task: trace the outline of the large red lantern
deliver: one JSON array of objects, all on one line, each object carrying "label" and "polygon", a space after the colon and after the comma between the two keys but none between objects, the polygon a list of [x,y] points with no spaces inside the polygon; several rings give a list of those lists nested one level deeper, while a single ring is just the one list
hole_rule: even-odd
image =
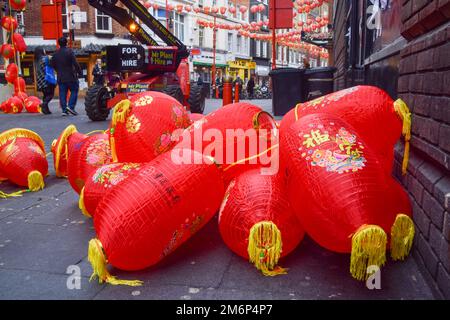
[{"label": "large red lantern", "polygon": [[36,133],[27,129],[15,128],[0,133],[0,162],[1,174],[11,182],[20,186],[27,187],[29,191],[37,191],[44,188],[44,178],[48,173],[48,164],[46,159],[44,142],[40,136]]},{"label": "large red lantern", "polygon": [[40,108],[41,101],[40,99],[34,96],[29,96],[31,97],[27,97],[24,102],[25,108],[26,109],[28,113],[40,113],[41,111],[41,106]]},{"label": "large red lantern", "polygon": [[[74,133],[78,131],[74,125],[70,125],[64,129],[61,133],[59,137],[52,142],[51,151],[53,154],[53,158],[55,173],[57,177],[67,177],[67,165],[69,152],[68,151],[68,138]],[[86,138],[87,136],[82,137]]]},{"label": "large red lantern", "polygon": [[202,153],[207,156],[212,156],[218,164],[222,165],[225,175],[225,181],[228,182],[240,172],[253,168],[262,166],[270,167],[276,159],[272,159],[273,154],[270,150],[278,148],[278,133],[275,121],[271,115],[264,111],[259,107],[248,103],[240,102],[242,103],[229,104],[209,114],[203,118],[193,123],[181,136],[181,140],[176,147],[178,149],[192,149]]},{"label": "large red lantern", "polygon": [[17,77],[15,81],[14,82],[14,90],[15,94],[16,94],[27,91],[26,90],[26,85],[25,80],[21,77]]},{"label": "large red lantern", "polygon": [[117,284],[139,285],[139,282],[121,281],[110,275],[106,268],[106,261],[115,267],[124,270],[138,270],[146,268],[155,264],[171,253],[205,225],[214,215],[219,208],[224,192],[224,188],[219,168],[210,160],[196,152],[191,152],[192,158],[190,164],[182,164],[174,162],[170,153],[163,154],[145,165],[140,169],[138,174],[126,180],[109,191],[99,204],[94,217],[94,225],[97,235],[97,239],[90,240],[88,257],[93,267],[93,275],[99,276],[99,281]]},{"label": "large red lantern", "polygon": [[171,149],[174,144],[172,134],[174,130],[185,128],[190,125],[189,117],[183,106],[174,98],[162,93],[153,91],[149,91],[131,97],[130,100],[122,100],[114,109],[114,113],[112,117],[110,133],[110,138],[113,155],[115,161],[124,162],[148,162],[158,155]]},{"label": "large red lantern", "polygon": [[13,96],[6,101],[4,112],[13,114],[22,112],[24,106],[23,102],[21,98],[16,96]]},{"label": "large red lantern", "polygon": [[80,193],[89,175],[99,167],[112,162],[112,158],[111,151],[107,134],[95,134],[86,138],[83,138],[84,135],[75,132],[68,137],[68,180],[73,189],[78,193]]},{"label": "large red lantern", "polygon": [[15,33],[13,35],[13,43],[16,50],[21,53],[26,52],[27,47],[23,37],[21,34]]},{"label": "large red lantern", "polygon": [[142,165],[143,164],[127,163],[113,163],[104,165],[92,172],[86,180],[81,192],[79,200],[79,208],[85,216],[93,217],[98,204],[107,193],[110,190],[138,172]]},{"label": "large red lantern", "polygon": [[281,175],[262,175],[259,170],[250,170],[236,177],[228,186],[219,214],[219,228],[222,238],[229,248],[242,257],[249,260],[265,275],[270,276],[287,273],[283,268],[277,267],[278,259],[287,255],[296,248],[304,236],[304,232],[298,221],[288,200],[285,188],[285,182]]},{"label": "large red lantern", "polygon": [[[354,128],[335,115],[319,113],[302,117],[296,122],[282,135],[281,152],[286,159],[286,166],[289,200],[306,232],[320,245],[332,251],[351,254],[350,273],[356,278],[361,280],[367,277],[367,266],[372,265],[382,266],[385,261],[387,234],[392,227],[392,244],[397,242],[396,256],[406,256],[410,248],[411,234],[403,232],[404,228],[396,226],[396,217],[400,214],[406,217],[411,214],[407,197],[400,195],[390,176],[384,169],[377,155],[361,137]],[[408,229],[414,228],[411,219],[406,218]]]},{"label": "large red lantern", "polygon": [[18,11],[23,11],[26,7],[26,0],[9,0],[10,5],[13,10]]},{"label": "large red lantern", "polygon": [[370,86],[356,86],[327,95],[305,103],[300,103],[293,109],[286,114],[281,122],[280,130],[281,134],[288,130],[292,123],[306,115],[317,113],[325,113],[335,115],[339,117],[356,129],[360,137],[375,151],[382,161],[387,172],[391,173],[393,164],[394,146],[402,133],[405,137],[406,142],[403,170],[406,171],[409,146],[411,118],[408,108],[401,100],[393,101],[386,92],[378,88]]},{"label": "large red lantern", "polygon": [[18,26],[17,20],[14,18],[10,16],[3,16],[1,20],[1,25],[6,31],[10,32],[14,32]]},{"label": "large red lantern", "polygon": [[2,54],[2,56],[6,59],[10,59],[14,58],[15,52],[15,51],[14,47],[10,44],[3,44],[0,50]]},{"label": "large red lantern", "polygon": [[6,79],[8,83],[14,83],[15,81],[18,77],[19,69],[18,71],[18,66],[14,63],[10,63],[6,69],[5,78]]}]

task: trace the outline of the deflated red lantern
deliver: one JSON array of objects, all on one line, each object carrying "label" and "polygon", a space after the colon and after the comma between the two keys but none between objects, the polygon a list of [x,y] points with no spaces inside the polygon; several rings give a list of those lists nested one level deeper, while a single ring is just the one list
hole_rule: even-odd
[{"label": "deflated red lantern", "polygon": [[3,16],[1,20],[1,25],[5,30],[9,32],[13,32],[17,29],[18,25],[17,20],[14,18],[10,16]]},{"label": "deflated red lantern", "polygon": [[[48,166],[45,153],[45,147],[42,138],[36,133],[27,129],[15,128],[0,133],[0,166],[2,175],[14,184],[29,188],[26,191],[37,191],[44,188],[44,178],[48,173]],[[8,195],[1,192],[0,197],[17,196],[24,192],[23,191]]]},{"label": "deflated red lantern", "polygon": [[21,113],[24,107],[22,99],[16,96],[13,96],[6,101],[4,112],[7,113],[15,114],[16,113]]},{"label": "deflated red lantern", "polygon": [[[67,177],[67,165],[69,152],[68,151],[68,138],[74,133],[78,131],[74,125],[70,125],[64,129],[61,133],[59,137],[52,142],[51,151],[53,155],[53,158],[55,173],[57,177]],[[81,139],[88,138],[84,134]]]},{"label": "deflated red lantern", "polygon": [[19,69],[18,71],[18,66],[14,63],[10,63],[7,68],[5,74],[5,78],[9,84],[10,83],[13,84],[18,77]]},{"label": "deflated red lantern", "polygon": [[31,96],[26,98],[24,103],[26,111],[29,113],[41,113],[41,109],[40,104],[41,106],[41,100],[38,98],[34,96]]},{"label": "deflated red lantern", "polygon": [[127,163],[113,163],[104,165],[92,172],[86,180],[81,192],[79,200],[79,208],[85,216],[93,217],[98,204],[107,193],[110,190],[138,172],[142,165],[143,164]]},{"label": "deflated red lantern", "polygon": [[177,129],[183,129],[190,125],[190,119],[184,107],[174,98],[162,93],[153,91],[130,96],[130,100],[123,100],[115,107],[111,122],[110,139],[113,157],[115,161],[124,162],[147,162],[153,159],[160,154],[170,150],[174,144],[172,133]]},{"label": "deflated red lantern", "polygon": [[305,103],[300,103],[283,117],[280,128],[281,136],[290,127],[292,123],[306,115],[317,113],[325,113],[338,116],[343,120],[356,129],[360,137],[375,151],[385,167],[386,172],[391,172],[393,163],[394,146],[403,132],[406,141],[403,168],[405,174],[408,158],[409,145],[411,121],[411,115],[406,105],[400,99],[394,102],[385,91],[375,87],[369,86],[356,86],[327,95]]},{"label": "deflated red lantern", "polygon": [[93,268],[93,275],[99,276],[99,281],[114,284],[140,285],[135,281],[121,281],[107,273],[106,262],[122,270],[138,270],[146,268],[157,263],[176,249],[205,225],[214,215],[218,210],[224,194],[224,188],[219,168],[209,159],[196,152],[191,152],[190,163],[177,163],[172,160],[170,152],[163,154],[145,165],[140,169],[138,174],[111,189],[98,205],[94,218],[94,225],[98,238],[90,241],[89,246],[88,258]]},{"label": "deflated red lantern", "polygon": [[13,43],[16,50],[21,53],[26,52],[27,47],[23,37],[21,34],[15,33],[13,35]]},{"label": "deflated red lantern", "polygon": [[394,181],[384,169],[378,158],[378,154],[361,138],[356,129],[335,115],[320,113],[302,117],[296,122],[282,135],[281,152],[288,159],[286,165],[288,192],[289,199],[300,222],[309,236],[322,246],[332,251],[351,254],[350,273],[357,279],[361,280],[367,277],[367,266],[376,265],[380,267],[384,264],[387,241],[387,233],[391,232],[391,244],[395,243],[397,247],[391,249],[396,257],[403,257],[408,254],[413,235],[409,231],[414,228],[410,215],[410,209],[407,197],[400,195]]},{"label": "deflated red lantern", "polygon": [[10,5],[13,10],[18,11],[23,11],[26,7],[26,0],[9,0]]},{"label": "deflated red lantern", "polygon": [[[205,155],[213,157],[217,163],[223,165],[224,175],[225,181],[228,182],[240,172],[253,168],[262,166],[267,167],[272,167],[275,157],[278,153],[270,151],[278,147],[278,133],[275,122],[272,116],[257,106],[248,103],[240,102],[242,103],[229,104],[208,115],[192,124],[181,136],[181,141],[177,144],[176,149],[192,149]],[[176,156],[183,156],[179,154]],[[272,169],[278,169],[278,167]]]},{"label": "deflated red lantern", "polygon": [[14,90],[15,94],[22,93],[20,92],[24,93],[26,90],[26,85],[25,81],[22,77],[18,77],[14,82]]},{"label": "deflated red lantern", "polygon": [[104,165],[112,162],[112,158],[111,151],[107,134],[96,134],[86,137],[82,134],[75,132],[68,137],[68,162],[67,166],[69,183],[76,192],[80,193],[89,175],[98,168]]},{"label": "deflated red lantern", "polygon": [[287,255],[296,248],[304,236],[304,232],[297,220],[288,200],[285,188],[285,183],[281,175],[262,175],[259,170],[250,170],[236,177],[228,186],[219,214],[219,229],[222,237],[227,246],[237,254],[253,263],[264,275],[271,276],[287,273],[285,269],[277,266],[279,258]]},{"label": "deflated red lantern", "polygon": [[15,52],[15,50],[13,46],[9,44],[3,44],[0,50],[2,54],[2,56],[6,59],[10,59],[14,58]]}]

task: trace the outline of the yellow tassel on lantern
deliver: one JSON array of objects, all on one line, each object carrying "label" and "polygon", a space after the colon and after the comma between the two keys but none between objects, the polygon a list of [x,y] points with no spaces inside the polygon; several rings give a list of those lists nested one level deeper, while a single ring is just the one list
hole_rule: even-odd
[{"label": "yellow tassel on lantern", "polygon": [[[59,165],[61,157],[63,157],[67,162],[68,158],[68,148],[67,143],[68,137],[74,133],[78,132],[76,127],[73,125],[69,125],[69,126],[65,128],[63,132],[61,134],[60,140],[58,145],[56,145],[56,141],[53,141],[52,145],[52,149],[55,153],[55,172],[57,177],[64,177],[66,176],[62,174],[59,169]],[[53,149],[56,148],[56,150]]]},{"label": "yellow tassel on lantern", "polygon": [[30,190],[21,190],[16,192],[10,193],[5,193],[2,191],[0,191],[0,198],[6,199],[12,197],[18,197],[22,196],[22,194],[29,191]]},{"label": "yellow tassel on lantern", "polygon": [[383,266],[386,260],[385,252],[386,252],[387,235],[382,228],[376,225],[364,225],[353,234],[352,239],[351,259],[350,266],[350,272],[353,277],[359,280],[364,280],[368,277],[367,268],[370,266],[375,265],[379,267]]},{"label": "yellow tassel on lantern", "polygon": [[395,221],[391,229],[391,239],[390,246],[391,258],[394,260],[404,260],[408,255],[412,246],[413,241],[415,233],[414,223],[409,216],[399,213],[401,214],[397,214]]},{"label": "yellow tassel on lantern", "polygon": [[41,173],[41,172],[34,170],[28,174],[28,187],[30,191],[37,191],[43,189],[45,185],[43,177]]},{"label": "yellow tassel on lantern", "polygon": [[87,210],[84,203],[84,186],[81,190],[80,194],[79,203],[79,207],[84,216],[91,218],[92,217]]},{"label": "yellow tassel on lantern", "polygon": [[118,158],[117,156],[115,140],[114,136],[115,132],[115,128],[118,122],[125,122],[126,119],[132,107],[131,105],[131,101],[127,99],[125,99],[121,101],[114,107],[114,109],[111,121],[110,136],[109,134],[110,145],[113,161],[114,162],[118,162]]},{"label": "yellow tassel on lantern", "polygon": [[402,166],[402,174],[405,175],[407,171],[407,169],[409,158],[409,147],[411,136],[411,113],[405,102],[401,99],[397,99],[394,103],[394,109],[399,116],[402,120],[403,124],[402,131],[405,141],[405,146],[403,159]]},{"label": "yellow tassel on lantern", "polygon": [[139,286],[143,284],[143,282],[139,280],[120,280],[113,276],[109,273],[106,266],[107,262],[102,246],[101,242],[97,239],[91,239],[89,243],[88,254],[88,259],[92,266],[93,272],[90,278],[90,281],[97,276],[99,280],[99,284],[105,282],[114,285],[118,285]]},{"label": "yellow tassel on lantern", "polygon": [[254,264],[256,268],[262,272],[266,276],[274,276],[288,273],[286,269],[282,268],[277,265],[282,249],[282,240],[281,233],[277,226],[272,221],[264,221],[257,223],[250,229],[248,241],[248,253],[250,262]]}]

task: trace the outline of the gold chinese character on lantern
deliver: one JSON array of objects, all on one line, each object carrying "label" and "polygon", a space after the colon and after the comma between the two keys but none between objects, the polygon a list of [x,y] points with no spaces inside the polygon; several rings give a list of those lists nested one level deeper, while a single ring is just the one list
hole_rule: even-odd
[{"label": "gold chinese character on lantern", "polygon": [[309,148],[310,147],[314,147],[319,145],[325,142],[330,141],[329,135],[327,133],[323,133],[319,130],[311,130],[310,134],[305,134],[304,137],[305,139],[302,144]]}]

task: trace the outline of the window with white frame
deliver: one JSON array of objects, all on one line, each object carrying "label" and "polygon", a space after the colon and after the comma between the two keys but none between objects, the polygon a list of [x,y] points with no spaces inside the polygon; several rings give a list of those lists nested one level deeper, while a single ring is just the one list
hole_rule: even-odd
[{"label": "window with white frame", "polygon": [[237,45],[236,50],[239,54],[241,52],[242,46],[242,37],[243,36],[239,35],[237,37]]},{"label": "window with white frame", "polygon": [[203,5],[203,0],[199,0],[198,2],[198,6],[201,7],[203,7],[204,3]]},{"label": "window with white frame", "polygon": [[261,56],[261,44],[259,40],[257,40],[255,41],[256,49],[256,56],[259,57]]},{"label": "window with white frame", "polygon": [[247,54],[248,50],[248,43],[249,43],[247,38],[244,38],[244,46],[243,50],[244,49],[243,53],[246,54]]},{"label": "window with white frame", "polygon": [[181,41],[183,42],[184,40],[184,16],[174,12],[173,24],[173,28],[175,36]]},{"label": "window with white frame", "polygon": [[227,40],[228,47],[228,51],[233,51],[233,35],[232,33],[228,33],[228,42]]},{"label": "window with white frame", "polygon": [[112,19],[110,16],[99,10],[95,9],[96,33],[112,33]]},{"label": "window with white frame", "polygon": [[199,47],[203,47],[204,45],[204,28],[205,27],[201,26],[199,28]]},{"label": "window with white frame", "polygon": [[262,57],[267,58],[268,56],[268,51],[267,53],[268,45],[266,42],[263,42],[262,49]]},{"label": "window with white frame", "polygon": [[67,32],[69,31],[68,27],[69,23],[68,10],[68,4],[67,0],[66,0],[62,2],[62,22],[63,32]]}]

